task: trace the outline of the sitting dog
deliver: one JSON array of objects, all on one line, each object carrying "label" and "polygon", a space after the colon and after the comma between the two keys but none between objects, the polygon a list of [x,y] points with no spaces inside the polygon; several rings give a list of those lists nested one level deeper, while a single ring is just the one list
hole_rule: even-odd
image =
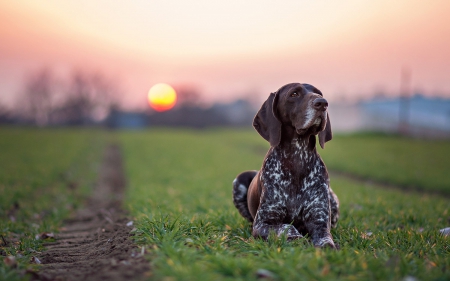
[{"label": "sitting dog", "polygon": [[336,248],[330,232],[330,227],[335,227],[339,216],[339,200],[329,186],[329,176],[326,168],[316,149],[316,135],[318,135],[319,143],[323,150],[326,141],[332,140],[331,124],[327,111],[328,103],[318,89],[308,84],[292,83],[281,87],[276,93],[271,93],[254,118],[253,125],[256,130],[271,146],[265,157],[260,171],[247,171],[239,174],[233,182],[233,198],[234,204],[244,218],[253,223],[252,233],[254,237],[268,238],[270,232],[275,232],[277,236],[286,235],[288,239],[297,239],[309,234],[315,247],[327,247]]}]

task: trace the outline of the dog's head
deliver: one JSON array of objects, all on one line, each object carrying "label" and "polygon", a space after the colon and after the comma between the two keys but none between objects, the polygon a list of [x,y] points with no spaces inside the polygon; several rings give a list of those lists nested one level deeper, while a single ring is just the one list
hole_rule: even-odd
[{"label": "dog's head", "polygon": [[299,136],[313,136],[319,134],[319,144],[323,149],[326,142],[332,139],[331,125],[327,110],[328,106],[328,102],[323,97],[322,92],[310,84],[292,83],[281,87],[276,93],[271,93],[258,112],[253,121],[253,126],[263,138],[267,140],[273,146],[279,145],[281,138],[281,132],[284,126],[291,126]]}]

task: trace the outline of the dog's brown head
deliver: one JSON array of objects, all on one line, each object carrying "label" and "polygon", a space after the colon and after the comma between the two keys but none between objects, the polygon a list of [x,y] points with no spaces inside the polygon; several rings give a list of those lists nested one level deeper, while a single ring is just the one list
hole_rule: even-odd
[{"label": "dog's brown head", "polygon": [[253,121],[253,126],[263,138],[267,140],[273,147],[280,144],[283,127],[291,126],[299,136],[313,136],[319,134],[319,144],[323,149],[326,142],[332,139],[331,125],[327,110],[328,102],[323,97],[322,92],[310,84],[292,83],[281,87],[276,93],[271,93],[258,112]]}]

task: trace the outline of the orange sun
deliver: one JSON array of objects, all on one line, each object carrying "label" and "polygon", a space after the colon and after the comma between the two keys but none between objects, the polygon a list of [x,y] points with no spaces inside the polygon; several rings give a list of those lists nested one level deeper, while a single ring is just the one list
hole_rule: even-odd
[{"label": "orange sun", "polygon": [[175,103],[176,103],[177,97],[175,90],[169,85],[164,83],[158,83],[151,87],[148,93],[148,101],[150,106],[157,111],[162,112],[170,109],[174,107]]}]

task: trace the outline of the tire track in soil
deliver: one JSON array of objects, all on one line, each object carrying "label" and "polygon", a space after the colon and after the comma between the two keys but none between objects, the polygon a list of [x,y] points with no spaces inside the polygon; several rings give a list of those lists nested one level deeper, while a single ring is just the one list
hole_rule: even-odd
[{"label": "tire track in soil", "polygon": [[127,226],[128,220],[124,211],[121,207],[125,185],[125,178],[122,163],[122,157],[120,147],[116,145],[110,145],[106,148],[97,184],[94,191],[85,208],[78,211],[75,217],[67,220],[61,232],[55,235],[55,242],[43,244],[47,249],[39,256],[42,266],[39,271],[32,278],[32,280],[134,280],[144,279],[150,270],[149,263],[143,256],[140,249],[132,242],[130,232],[133,226]]}]

